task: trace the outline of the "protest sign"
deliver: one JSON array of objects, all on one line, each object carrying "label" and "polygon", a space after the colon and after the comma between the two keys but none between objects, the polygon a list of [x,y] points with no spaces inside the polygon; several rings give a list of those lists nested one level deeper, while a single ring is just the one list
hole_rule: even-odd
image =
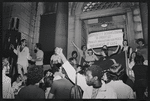
[{"label": "protest sign", "polygon": [[98,48],[104,46],[102,45],[107,45],[108,47],[111,46],[122,45],[123,39],[123,34],[122,29],[117,29],[119,30],[114,30],[104,31],[98,32],[94,32],[88,35],[88,39],[87,46],[88,49],[93,48]]}]

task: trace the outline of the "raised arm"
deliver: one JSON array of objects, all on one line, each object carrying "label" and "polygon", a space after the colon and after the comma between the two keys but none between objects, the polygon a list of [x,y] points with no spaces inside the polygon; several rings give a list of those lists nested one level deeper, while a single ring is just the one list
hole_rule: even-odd
[{"label": "raised arm", "polygon": [[61,48],[56,48],[56,50],[57,54],[61,57],[63,64],[62,66],[65,70],[70,80],[75,83],[75,78],[76,72],[74,68],[72,66],[67,60],[63,53]]},{"label": "raised arm", "polygon": [[112,52],[113,54],[117,53],[120,48],[120,45],[118,45],[116,50]]},{"label": "raised arm", "polygon": [[127,51],[125,51],[125,55],[126,67],[126,73],[128,77],[129,75],[129,61],[127,57]]},{"label": "raised arm", "polygon": [[[16,49],[14,48],[14,44],[13,46],[11,43],[10,48],[12,48],[14,53],[17,55],[18,55],[18,53]],[[17,47],[18,49],[18,46]]]},{"label": "raised arm", "polygon": [[98,61],[99,60],[97,56],[95,54],[94,56],[95,60]]},{"label": "raised arm", "polygon": [[130,58],[132,52],[133,51],[131,47],[130,46],[129,55]]},{"label": "raised arm", "polygon": [[97,55],[102,55],[101,52],[97,52],[93,50],[93,47],[92,49],[93,53]]},{"label": "raised arm", "polygon": [[53,54],[50,59],[50,66],[53,67]]},{"label": "raised arm", "polygon": [[78,47],[77,46],[72,40],[72,42],[73,46],[79,51],[80,51],[82,50]]}]

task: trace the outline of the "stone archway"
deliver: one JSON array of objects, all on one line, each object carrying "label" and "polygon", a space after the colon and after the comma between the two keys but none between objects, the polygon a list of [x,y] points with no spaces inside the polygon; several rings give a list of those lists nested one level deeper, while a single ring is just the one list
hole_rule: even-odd
[{"label": "stone archway", "polygon": [[[82,12],[82,9],[85,2],[73,2],[70,10],[69,21],[69,28],[68,33],[73,36],[71,36],[69,40],[68,38],[68,42],[72,40],[74,41],[79,48],[80,48],[82,44],[81,40],[82,42],[82,34],[81,36],[82,32],[81,30],[82,28],[82,20],[95,18],[98,17],[112,16],[116,15],[123,14],[125,15],[127,19],[126,22],[127,35],[126,37],[130,46],[134,49],[136,48],[135,41],[135,40],[138,35],[135,34],[135,26],[133,16],[134,18],[133,13],[134,9],[133,8],[135,7],[131,7],[131,5],[127,3],[127,6],[126,4],[120,7],[116,8],[107,9],[101,10],[97,10],[90,12]],[[68,50],[71,49],[70,52],[70,53],[67,54],[70,55],[72,50],[75,50],[73,46],[70,44],[68,44]],[[142,37],[142,34],[140,34],[140,37]]]}]

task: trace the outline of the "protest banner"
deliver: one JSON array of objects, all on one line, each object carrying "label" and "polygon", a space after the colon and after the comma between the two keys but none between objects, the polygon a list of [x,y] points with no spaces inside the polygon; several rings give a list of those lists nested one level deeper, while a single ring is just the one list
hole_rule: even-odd
[{"label": "protest banner", "polygon": [[107,45],[109,48],[109,46],[113,46],[122,45],[123,39],[123,34],[122,29],[118,29],[116,30],[103,31],[99,32],[94,32],[88,35],[87,47],[88,49],[93,48],[98,48],[104,46],[102,45]]}]

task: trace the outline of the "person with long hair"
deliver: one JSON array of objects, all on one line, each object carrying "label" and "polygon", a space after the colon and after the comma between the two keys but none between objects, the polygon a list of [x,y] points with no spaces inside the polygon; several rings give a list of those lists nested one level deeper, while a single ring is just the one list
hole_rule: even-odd
[{"label": "person with long hair", "polygon": [[133,51],[130,56],[128,60],[129,68],[132,69],[132,68],[135,64],[134,60],[137,54],[137,52]]},{"label": "person with long hair", "polygon": [[79,66],[81,63],[82,58],[85,59],[88,54],[87,46],[86,45],[82,45],[81,50],[78,46],[77,48],[77,45],[72,41],[73,46],[78,50],[80,56],[79,61]]},{"label": "person with long hair", "polygon": [[[69,58],[69,61],[70,59],[72,60],[73,59],[73,61],[75,61],[77,65],[78,64],[78,60],[77,60],[78,54],[77,51],[72,51],[71,57]],[[72,58],[72,59],[71,58]]]},{"label": "person with long hair", "polygon": [[127,57],[129,58],[132,52],[132,49],[129,45],[128,47],[128,42],[125,38],[123,41],[123,46],[121,50],[122,51],[127,51]]}]

